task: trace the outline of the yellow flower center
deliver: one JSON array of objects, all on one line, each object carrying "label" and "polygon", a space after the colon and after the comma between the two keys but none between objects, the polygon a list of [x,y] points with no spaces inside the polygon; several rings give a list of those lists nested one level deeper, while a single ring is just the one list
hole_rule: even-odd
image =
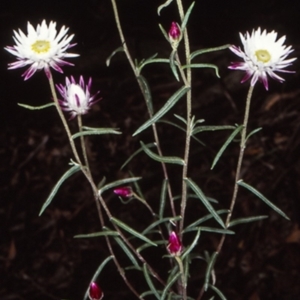
[{"label": "yellow flower center", "polygon": [[257,50],[255,53],[257,60],[263,63],[266,63],[270,61],[271,57],[270,53],[266,50]]},{"label": "yellow flower center", "polygon": [[38,40],[33,44],[31,45],[31,49],[35,52],[39,54],[41,53],[45,53],[49,51],[50,47],[50,42],[48,41],[42,40]]}]

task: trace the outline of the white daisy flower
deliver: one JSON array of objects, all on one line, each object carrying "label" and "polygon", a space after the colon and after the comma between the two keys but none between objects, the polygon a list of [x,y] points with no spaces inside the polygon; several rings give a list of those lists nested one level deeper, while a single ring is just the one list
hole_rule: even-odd
[{"label": "white daisy flower", "polygon": [[281,83],[285,80],[274,72],[294,73],[291,71],[283,70],[293,62],[297,58],[285,59],[290,53],[294,51],[290,46],[286,47],[284,44],[286,37],[282,36],[279,40],[276,41],[277,37],[277,33],[274,31],[268,33],[265,29],[262,33],[260,27],[256,30],[253,30],[251,36],[248,31],[245,35],[239,34],[243,45],[244,51],[242,51],[240,47],[234,46],[229,47],[231,51],[244,60],[243,62],[235,62],[231,64],[230,69],[241,70],[247,71],[241,82],[243,83],[251,77],[251,85],[254,86],[258,80],[262,82],[267,91],[268,89],[268,80],[267,75]]},{"label": "white daisy flower", "polygon": [[64,60],[63,58],[76,57],[80,54],[68,53],[66,51],[77,44],[70,44],[70,42],[73,38],[74,34],[69,36],[65,34],[70,30],[63,25],[58,34],[56,28],[56,22],[51,21],[48,27],[44,19],[41,24],[38,24],[36,30],[28,21],[27,28],[27,36],[21,30],[15,31],[13,38],[16,45],[12,46],[8,46],[4,48],[6,50],[17,57],[17,61],[9,64],[7,69],[14,69],[30,65],[30,66],[22,75],[25,80],[29,79],[37,70],[44,69],[48,79],[50,75],[50,67],[59,72],[64,73],[60,66],[67,65],[74,65]]},{"label": "white daisy flower", "polygon": [[96,99],[96,97],[99,93],[99,91],[94,95],[92,97],[90,91],[92,83],[92,78],[89,78],[87,85],[86,85],[82,76],[81,75],[78,84],[72,75],[70,78],[66,77],[66,85],[61,84],[57,84],[56,86],[63,99],[62,100],[58,100],[60,105],[63,110],[71,112],[71,119],[78,115],[86,114],[92,105],[99,101],[100,99]]}]

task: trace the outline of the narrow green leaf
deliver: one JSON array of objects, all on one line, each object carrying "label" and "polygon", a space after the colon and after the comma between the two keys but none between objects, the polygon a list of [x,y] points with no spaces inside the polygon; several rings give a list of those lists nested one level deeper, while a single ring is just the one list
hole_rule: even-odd
[{"label": "narrow green leaf", "polygon": [[[98,277],[102,271],[103,269],[110,260],[113,259],[113,256],[110,256],[106,258],[100,265],[94,274],[91,280],[89,281],[92,282],[96,282],[96,281]],[[84,296],[83,300],[86,300],[88,298],[89,292],[89,287],[88,287]]]},{"label": "narrow green leaf", "polygon": [[263,128],[261,127],[256,129],[255,129],[250,132],[247,136],[245,142],[246,143],[249,138],[253,135],[258,132]]},{"label": "narrow green leaf", "polygon": [[197,233],[191,245],[187,247],[181,256],[182,262],[186,256],[189,255],[189,254],[197,244],[199,239],[201,230],[199,228],[197,232]]},{"label": "narrow green leaf", "polygon": [[[214,217],[210,214],[207,215],[197,220],[191,224],[186,227],[183,231],[183,233],[190,230],[194,228],[200,224],[203,223],[208,220]],[[221,214],[228,213],[229,211],[230,210],[221,209],[223,210],[219,210],[215,212],[220,215]]]},{"label": "narrow green leaf", "polygon": [[139,72],[141,72],[144,67],[145,66],[149,64],[158,63],[170,63],[170,60],[167,58],[155,58],[147,60],[146,60],[142,63],[140,64],[139,68]]},{"label": "narrow green leaf", "polygon": [[112,58],[116,53],[124,51],[124,50],[123,46],[121,46],[119,47],[111,53],[111,54],[106,60],[106,62],[107,68],[110,64],[110,62]]},{"label": "narrow green leaf", "polygon": [[115,181],[104,186],[98,191],[100,195],[105,191],[110,189],[114,187],[126,184],[136,181],[140,180],[142,178],[140,177],[135,177],[131,178],[128,178]]},{"label": "narrow green leaf", "polygon": [[[136,155],[144,151],[142,147],[140,148],[131,155],[124,163],[121,167],[120,170],[122,170]],[[145,145],[147,148],[151,148],[156,147],[156,143],[149,143]]]},{"label": "narrow green leaf", "polygon": [[186,119],[185,119],[182,117],[176,114],[174,114],[175,117],[180,120],[186,125],[187,123]]},{"label": "narrow green leaf", "polygon": [[157,10],[157,13],[160,17],[160,13],[162,9],[168,6],[172,3],[173,0],[167,0],[166,2],[159,6]]},{"label": "narrow green leaf", "polygon": [[160,299],[160,295],[159,295],[157,290],[154,285],[152,281],[146,264],[143,265],[143,270],[144,276],[148,285],[150,289],[153,293],[157,299]]},{"label": "narrow green leaf", "polygon": [[130,227],[126,224],[117,219],[112,217],[110,220],[113,223],[119,227],[123,229],[132,235],[154,246],[158,246],[156,244],[149,239],[143,235],[139,233],[132,228]]},{"label": "narrow green leaf", "polygon": [[209,202],[206,197],[202,191],[197,185],[197,184],[190,179],[189,178],[185,178],[185,180],[189,186],[199,198],[207,209],[213,216],[218,223],[224,228],[225,228],[225,226],[221,218],[220,217]]},{"label": "narrow green leaf", "polygon": [[164,300],[168,293],[170,288],[177,280],[181,274],[179,273],[181,272],[177,272],[168,282],[165,287],[161,296],[160,300]]},{"label": "narrow green leaf", "polygon": [[171,217],[163,218],[154,222],[147,227],[142,233],[144,235],[148,233],[151,229],[162,223],[167,222],[173,222],[181,220],[182,218],[181,216],[177,216],[175,217]]},{"label": "narrow green leaf", "polygon": [[115,231],[109,230],[111,231],[104,231],[92,233],[87,234],[83,234],[75,235],[74,238],[90,238],[102,236],[119,236],[119,233]]},{"label": "narrow green leaf", "polygon": [[41,215],[44,211],[50,204],[57,192],[60,187],[64,181],[76,172],[80,170],[80,166],[77,164],[75,165],[74,165],[67,171],[64,174],[59,180],[56,184],[52,190],[50,194],[44,203],[39,213],[39,216],[42,216]]},{"label": "narrow green leaf", "polygon": [[259,221],[265,219],[269,217],[267,215],[263,215],[261,216],[256,216],[252,217],[240,218],[233,220],[230,222],[228,227],[232,227],[237,225],[240,224],[248,223],[253,222]]},{"label": "narrow green leaf", "polygon": [[[139,253],[144,250],[152,246],[148,244],[144,244],[142,245],[135,250]],[[166,242],[161,240],[156,240],[158,241],[153,241],[158,245],[166,245]]]},{"label": "narrow green leaf", "polygon": [[170,63],[170,67],[172,71],[172,72],[178,82],[179,80],[180,82],[177,70],[177,64],[176,66],[175,56],[177,52],[177,50],[173,50],[171,53],[169,61]]},{"label": "narrow green leaf", "polygon": [[217,66],[212,64],[208,64],[198,63],[199,64],[194,64],[184,65],[183,64],[182,69],[191,68],[210,68],[214,69],[217,77],[220,78],[219,71]]},{"label": "narrow green leaf", "polygon": [[222,300],[227,300],[227,299],[224,295],[216,286],[209,284],[208,283],[208,287],[212,289]]},{"label": "narrow green leaf", "polygon": [[112,134],[120,134],[122,133],[112,128],[99,128],[95,130],[91,130],[83,131],[79,132],[73,135],[72,134],[72,139],[74,139],[81,136],[92,135]]},{"label": "narrow green leaf", "polygon": [[114,237],[115,241],[117,242],[120,247],[124,252],[132,263],[136,269],[141,270],[141,268],[138,263],[131,251],[123,241],[122,239],[118,237]]},{"label": "narrow green leaf", "polygon": [[161,156],[157,154],[156,154],[146,147],[144,143],[142,142],[140,142],[141,145],[145,153],[151,158],[156,161],[166,163],[174,164],[185,165],[185,163],[183,159],[177,157],[169,156]]},{"label": "narrow green leaf", "polygon": [[211,273],[212,272],[218,253],[216,252],[214,252],[210,258],[210,261],[209,259],[208,264],[206,270],[205,276],[204,287],[204,288],[206,292],[208,287],[209,281],[209,277],[210,279]]},{"label": "narrow green leaf", "polygon": [[163,28],[161,24],[159,24],[159,27],[163,35],[168,42],[170,42],[168,35],[164,28]]},{"label": "narrow green leaf", "polygon": [[195,57],[202,54],[210,52],[213,52],[226,49],[230,47],[231,45],[229,44],[227,44],[222,46],[210,48],[198,50],[192,53],[191,54],[190,58],[191,60]]},{"label": "narrow green leaf", "polygon": [[270,207],[279,214],[285,218],[285,219],[290,220],[290,218],[280,209],[276,206],[269,200],[257,190],[248,184],[243,181],[244,180],[240,180],[236,183],[239,185],[247,189],[259,198]]},{"label": "narrow green leaf", "polygon": [[243,126],[241,125],[237,127],[236,128],[228,138],[223,145],[216,155],[214,159],[212,164],[211,169],[212,170],[227,147],[232,141],[238,133],[242,130]]},{"label": "narrow green leaf", "polygon": [[141,132],[150,126],[158,120],[170,110],[177,102],[180,98],[186,94],[189,89],[190,91],[190,87],[186,87],[184,86],[182,87],[172,95],[162,108],[150,119],[137,129],[133,135],[134,136]]},{"label": "narrow green leaf", "polygon": [[192,2],[192,3],[188,9],[183,19],[181,26],[181,31],[183,32],[185,29],[187,25],[188,20],[192,10],[195,4],[195,2]]},{"label": "narrow green leaf", "polygon": [[232,130],[236,128],[237,127],[231,126],[223,125],[225,126],[198,126],[194,128],[192,133],[193,135],[198,133],[201,132],[208,131],[225,130]]},{"label": "narrow green leaf", "polygon": [[183,231],[184,233],[198,230],[199,228],[202,231],[206,232],[210,232],[222,234],[235,234],[235,232],[227,229],[221,229],[210,227],[206,227],[203,226],[199,227],[195,227],[187,229],[186,229]]},{"label": "narrow green leaf", "polygon": [[137,77],[137,79],[140,83],[143,89],[146,103],[150,116],[154,115],[153,114],[153,108],[152,97],[151,93],[147,80],[141,75]]},{"label": "narrow green leaf", "polygon": [[31,106],[26,104],[18,103],[18,106],[20,106],[27,109],[32,110],[39,110],[47,108],[53,106],[55,106],[55,103],[53,102],[40,106]]},{"label": "narrow green leaf", "polygon": [[[159,219],[162,219],[163,217],[165,206],[166,196],[168,183],[168,179],[164,179],[163,181],[160,197],[159,215]],[[173,202],[173,199],[172,200]]]}]

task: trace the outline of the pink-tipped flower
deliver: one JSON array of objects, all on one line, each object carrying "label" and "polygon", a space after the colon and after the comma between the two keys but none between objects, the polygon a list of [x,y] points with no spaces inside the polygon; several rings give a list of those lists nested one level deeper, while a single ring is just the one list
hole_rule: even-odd
[{"label": "pink-tipped flower", "polygon": [[172,21],[171,26],[168,33],[170,41],[172,42],[177,41],[180,39],[181,35],[181,31],[177,23]]},{"label": "pink-tipped flower", "polygon": [[86,114],[92,105],[99,101],[101,99],[96,99],[96,97],[99,93],[99,91],[94,95],[92,97],[90,91],[92,83],[91,77],[86,85],[82,76],[81,75],[79,79],[79,83],[76,82],[73,76],[71,76],[70,79],[67,76],[65,80],[65,85],[61,84],[57,84],[56,86],[63,99],[58,101],[62,109],[62,110],[71,112],[71,119],[78,115]]},{"label": "pink-tipped flower", "polygon": [[171,255],[176,256],[180,256],[180,255],[182,251],[182,245],[180,240],[177,234],[173,231],[172,231],[169,236],[169,243],[167,247],[168,250]]},{"label": "pink-tipped flower", "polygon": [[102,299],[104,295],[102,291],[98,285],[96,284],[98,283],[92,282],[89,287],[89,299],[92,300],[98,300]]},{"label": "pink-tipped flower", "polygon": [[240,34],[240,38],[243,45],[244,51],[239,47],[232,45],[230,50],[245,61],[242,62],[235,62],[231,64],[230,69],[241,70],[245,71],[246,74],[242,80],[242,83],[252,77],[251,82],[251,86],[254,86],[258,80],[262,82],[266,90],[268,90],[268,80],[267,75],[280,82],[284,81],[283,77],[278,76],[275,72],[293,73],[293,71],[283,70],[293,62],[297,58],[285,59],[289,54],[294,51],[290,46],[286,47],[284,44],[286,37],[282,36],[279,40],[276,41],[277,37],[277,33],[274,31],[268,33],[265,29],[262,33],[260,27],[256,30],[252,30],[251,36],[249,32],[244,35]]},{"label": "pink-tipped flower", "polygon": [[26,81],[28,79],[38,70],[43,69],[49,79],[50,75],[50,67],[59,72],[64,73],[60,66],[69,65],[74,65],[64,60],[64,58],[75,57],[79,55],[65,52],[70,48],[76,45],[75,43],[70,43],[74,36],[73,34],[69,36],[65,34],[70,30],[63,25],[58,34],[56,28],[56,22],[51,21],[48,27],[44,19],[42,23],[37,25],[36,30],[28,21],[27,28],[27,36],[21,30],[15,31],[13,38],[16,45],[12,46],[8,46],[3,48],[18,58],[17,61],[9,64],[7,69],[15,69],[30,65],[30,66],[22,75]]},{"label": "pink-tipped flower", "polygon": [[119,196],[127,198],[129,198],[133,195],[133,191],[132,191],[131,187],[125,186],[126,187],[122,187],[114,189],[114,193]]}]

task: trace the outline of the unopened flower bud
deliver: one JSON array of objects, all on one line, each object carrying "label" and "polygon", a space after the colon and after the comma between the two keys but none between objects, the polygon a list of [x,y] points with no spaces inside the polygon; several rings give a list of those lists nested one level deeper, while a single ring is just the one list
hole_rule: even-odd
[{"label": "unopened flower bud", "polygon": [[172,22],[170,29],[168,33],[170,41],[170,42],[174,42],[179,40],[181,35],[181,32],[179,27],[177,23],[176,22]]},{"label": "unopened flower bud", "polygon": [[102,291],[98,285],[96,284],[98,283],[92,282],[89,287],[89,299],[92,300],[98,300],[102,299],[104,295]]},{"label": "unopened flower bud", "polygon": [[131,197],[133,194],[131,187],[126,186],[124,187],[120,187],[116,189],[114,189],[114,193],[119,196],[127,198]]},{"label": "unopened flower bud", "polygon": [[168,250],[171,255],[175,256],[179,256],[181,254],[182,250],[182,245],[180,240],[177,234],[174,231],[170,233],[169,238],[169,243],[167,247]]}]

